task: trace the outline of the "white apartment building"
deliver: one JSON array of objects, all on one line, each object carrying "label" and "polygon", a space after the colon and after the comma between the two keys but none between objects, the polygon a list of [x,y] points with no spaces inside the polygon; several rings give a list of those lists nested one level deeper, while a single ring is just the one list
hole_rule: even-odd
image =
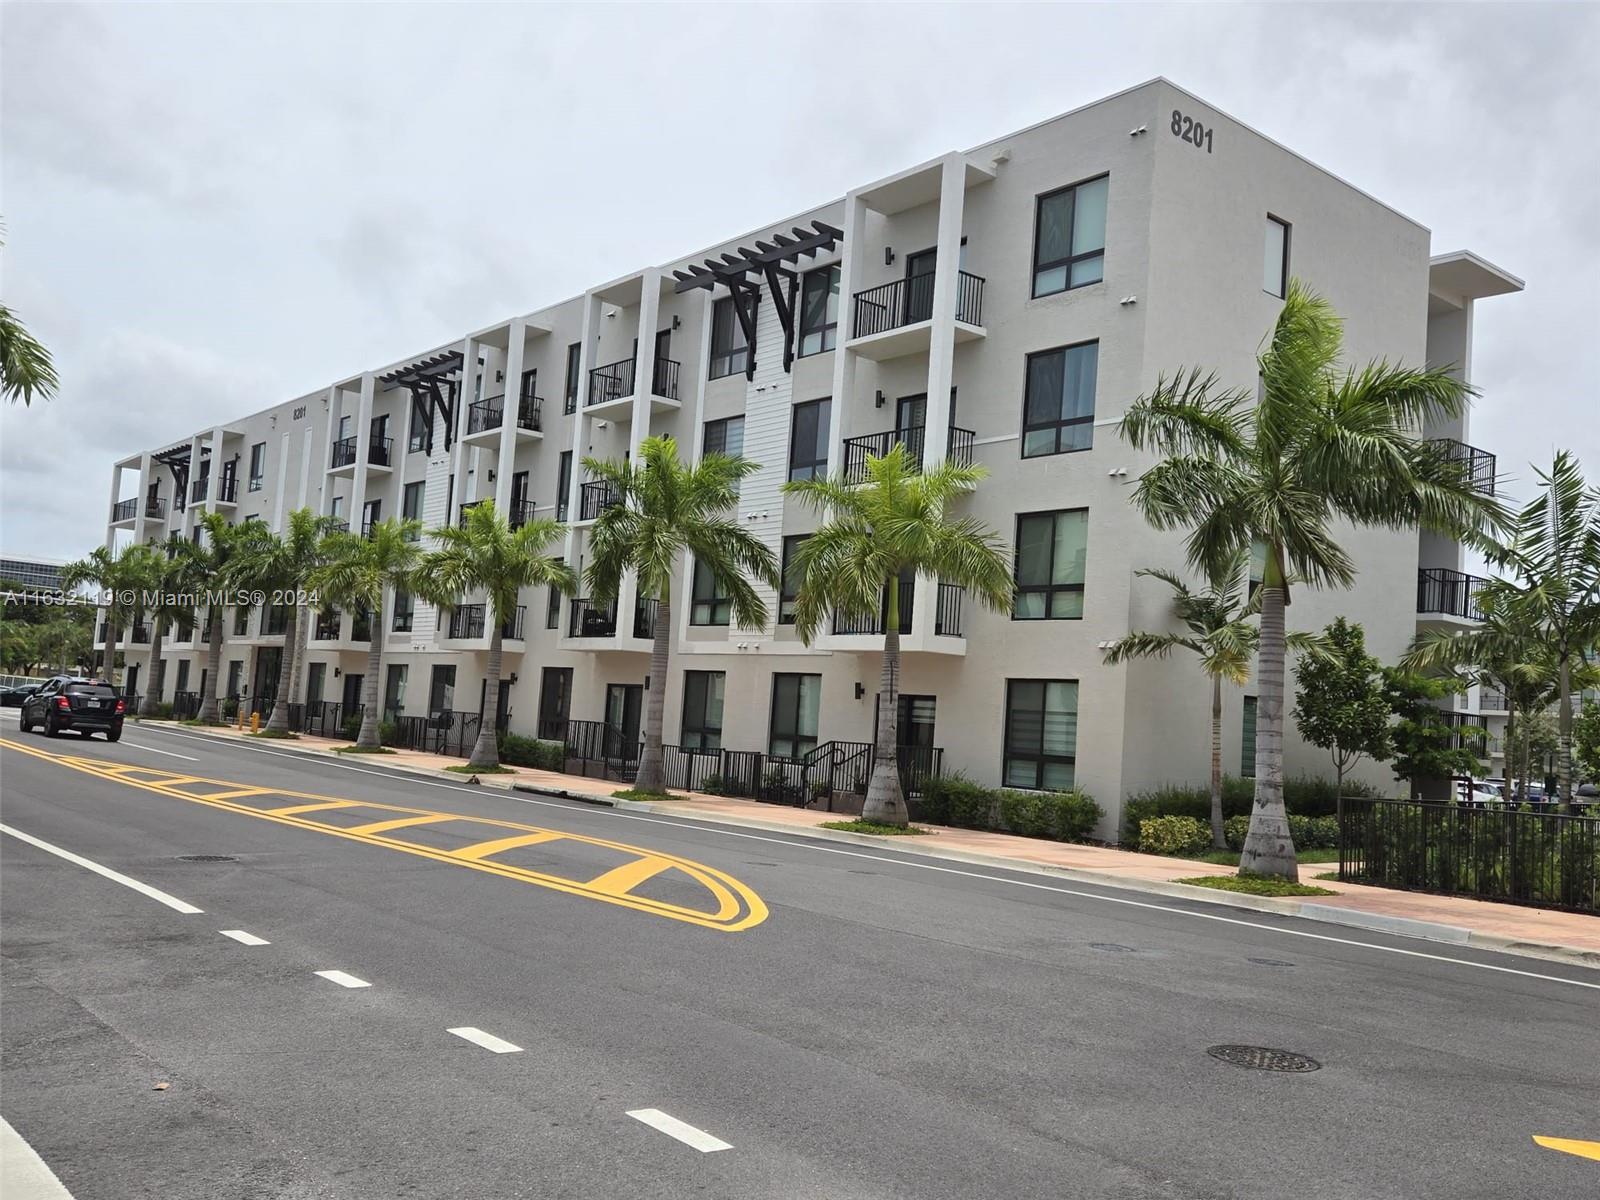
[{"label": "white apartment building", "polygon": [[[1102,647],[1132,630],[1169,625],[1168,589],[1134,573],[1145,566],[1185,570],[1181,538],[1149,530],[1128,499],[1149,458],[1132,452],[1116,432],[1125,407],[1165,372],[1196,363],[1246,383],[1291,274],[1306,280],[1344,316],[1348,358],[1452,365],[1470,380],[1474,304],[1523,284],[1470,252],[1432,254],[1428,229],[1164,79],[1156,79],[1035,126],[867,183],[834,201],[269,407],[116,463],[108,535],[148,541],[192,528],[200,510],[280,524],[300,505],[359,524],[403,513],[437,527],[488,498],[514,519],[553,515],[566,522],[565,558],[582,569],[589,526],[608,498],[583,478],[582,458],[635,455],[646,435],[672,435],[686,453],[737,451],[760,465],[743,487],[737,516],[785,562],[816,520],[780,490],[790,478],[846,470],[901,440],[929,465],[949,456],[985,465],[989,477],[960,505],[1017,546],[1017,609],[993,614],[935,579],[916,578],[903,618],[902,738],[981,782],[1026,787],[1081,786],[1102,803],[1114,830],[1122,797],[1162,781],[1203,781],[1209,768],[1209,686],[1192,661],[1103,665]],[[827,743],[872,739],[881,629],[837,623],[807,648],[785,621],[786,597],[767,596],[776,621],[760,631],[732,627],[714,583],[685,561],[676,591],[665,741],[794,757]],[[500,711],[518,733],[557,732],[567,720],[607,721],[632,736],[639,726],[653,612],[627,585],[616,609],[532,592],[509,623]],[[1392,662],[1422,626],[1470,621],[1472,588],[1459,545],[1417,533],[1351,529],[1342,535],[1361,571],[1350,592],[1296,591],[1290,628],[1318,629],[1340,613],[1363,624],[1372,652]],[[383,707],[405,716],[487,711],[483,609],[441,613],[404,598],[385,607]],[[367,634],[349,614],[312,623],[300,702],[359,702]],[[283,638],[270,613],[226,614],[226,691],[258,696],[274,687]],[[183,631],[166,645],[159,696],[200,688],[207,647]],[[1253,771],[1253,688],[1227,694],[1225,760],[1230,772]],[[1472,447],[1466,419],[1436,429],[1493,487],[1494,457]],[[1290,732],[1288,771],[1327,774],[1326,757]],[[129,634],[130,690],[149,693],[148,645]]]}]

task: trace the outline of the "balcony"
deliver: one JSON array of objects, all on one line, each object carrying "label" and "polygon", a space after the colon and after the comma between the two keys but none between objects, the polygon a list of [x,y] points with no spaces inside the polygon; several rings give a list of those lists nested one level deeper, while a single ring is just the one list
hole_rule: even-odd
[{"label": "balcony", "polygon": [[580,485],[579,522],[590,522],[596,520],[603,511],[620,503],[622,497],[607,481],[591,481]]},{"label": "balcony", "polygon": [[[462,440],[477,442],[491,442],[503,429],[505,422],[505,397],[502,395],[473,403],[468,408],[467,430]],[[542,439],[542,398],[530,395],[521,399],[518,404],[514,429],[519,439]]]},{"label": "balcony", "polygon": [[1429,439],[1428,445],[1446,462],[1457,465],[1472,488],[1485,495],[1494,496],[1496,488],[1496,455],[1450,438]]},{"label": "balcony", "polygon": [[[587,598],[577,598],[570,602],[568,636],[573,638],[592,639],[613,638],[617,637],[617,606],[615,600],[605,605]],[[653,638],[658,603],[655,599],[637,599],[631,636],[636,639],[649,640]]]},{"label": "balcony", "polygon": [[[931,273],[907,277],[854,295],[851,347],[866,358],[885,360],[926,351],[931,341],[934,277]],[[960,270],[957,274],[955,338],[959,342],[985,337],[982,321],[983,278]]]},{"label": "balcony", "polygon": [[1456,626],[1463,622],[1479,622],[1483,618],[1476,601],[1477,591],[1489,581],[1482,578],[1445,568],[1425,568],[1418,571],[1417,610],[1420,622],[1448,626]]},{"label": "balcony", "polygon": [[[895,444],[904,445],[915,470],[921,471],[926,427],[918,425],[906,428],[849,438],[844,440],[844,472],[847,483],[857,484],[866,482],[868,457],[884,457]],[[947,459],[961,466],[968,466],[972,464],[975,441],[975,431],[950,426],[947,442]]]},{"label": "balcony", "polygon": [[341,632],[342,614],[337,610],[319,612],[314,626],[312,640],[319,641],[338,641]]},{"label": "balcony", "polygon": [[112,507],[111,518],[111,524],[120,524],[135,521],[138,511],[138,500],[136,497],[114,503]]},{"label": "balcony", "polygon": [[[486,638],[487,608],[485,604],[460,605],[452,609],[447,635],[450,640],[476,640]],[[513,614],[502,622],[500,628],[502,641],[523,640],[526,606],[519,605]]]},{"label": "balcony", "polygon": [[[358,452],[358,438],[354,435],[334,440],[330,465],[331,470],[347,469],[353,474]],[[369,443],[367,457],[368,464],[387,470],[392,469],[393,449],[393,439],[388,437],[372,438]]]},{"label": "balcony", "polygon": [[1495,689],[1483,688],[1480,692],[1479,708],[1481,712],[1492,714],[1505,713],[1509,711],[1508,700],[1505,693]]},{"label": "balcony", "polygon": [[[902,652],[965,655],[964,618],[965,590],[959,586],[941,582],[931,591],[934,607],[931,633],[915,633],[918,597],[928,603],[929,589],[919,586],[915,578],[901,579],[899,587],[899,632]],[[819,648],[834,651],[881,652],[887,621],[887,595],[886,590],[877,611],[869,614],[851,614],[835,611],[828,635],[819,640]]]},{"label": "balcony", "polygon": [[348,521],[335,518],[330,521],[328,528],[330,533],[335,533],[346,534],[350,532],[350,526]]},{"label": "balcony", "polygon": [[1462,712],[1445,711],[1441,713],[1444,724],[1452,730],[1449,742],[1448,749],[1466,749],[1473,752],[1480,758],[1488,757],[1487,735],[1483,729],[1481,719],[1477,714]]},{"label": "balcony", "polygon": [[[230,476],[224,476],[220,480],[215,503],[232,505],[236,503],[237,480]],[[211,478],[203,476],[193,481],[190,490],[190,503],[200,504],[206,500],[210,489]]]},{"label": "balcony", "polygon": [[[605,416],[620,420],[630,419],[636,386],[636,361],[630,358],[591,370],[585,410],[595,416]],[[655,360],[651,392],[652,413],[675,411],[680,407],[679,394],[680,364],[674,360],[663,358]]]},{"label": "balcony", "polygon": [[536,507],[534,503],[530,501],[512,502],[508,518],[510,529],[515,530],[535,519]]},{"label": "balcony", "polygon": [[151,637],[151,632],[148,626],[144,624],[135,624],[127,633],[127,637],[130,643],[144,645],[149,644]]},{"label": "balcony", "polygon": [[457,527],[466,528],[470,512],[485,503],[484,499],[463,503],[458,506]]}]

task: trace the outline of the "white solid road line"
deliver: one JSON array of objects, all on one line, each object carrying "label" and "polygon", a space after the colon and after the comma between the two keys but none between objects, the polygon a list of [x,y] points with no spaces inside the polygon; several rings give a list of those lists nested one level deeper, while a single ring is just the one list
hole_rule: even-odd
[{"label": "white solid road line", "polygon": [[222,935],[248,946],[259,946],[272,944],[267,940],[242,930],[220,930]]},{"label": "white solid road line", "polygon": [[370,983],[343,971],[336,970],[315,971],[316,975],[336,983],[346,988],[362,988],[371,987]]},{"label": "white solid road line", "polygon": [[178,753],[124,740],[119,744],[125,747],[195,762],[200,760],[195,757]]},{"label": "white solid road line", "polygon": [[7,825],[0,823],[0,831],[147,896],[181,913],[188,914],[200,914],[203,910],[156,888]]},{"label": "white solid road line", "polygon": [[51,1169],[36,1152],[4,1118],[0,1118],[0,1192],[9,1200],[72,1200],[71,1195]]},{"label": "white solid road line", "polygon": [[733,1148],[731,1144],[680,1120],[658,1109],[648,1108],[628,1111],[627,1115],[703,1153],[709,1153]]},{"label": "white solid road line", "polygon": [[[1443,955],[1358,940],[1159,903],[992,875],[979,871],[849,850],[804,839],[803,833],[789,839],[731,829],[707,823],[662,818],[643,813],[626,813],[617,809],[541,800],[507,791],[497,793],[518,803],[559,809],[568,812],[658,824],[685,831],[702,831],[728,837],[777,844],[819,853],[833,854],[1004,884],[1255,929],[1267,933],[1297,937],[1600,991],[1600,984]],[[407,781],[426,786],[461,791],[483,799],[486,790],[418,777]],[[399,782],[398,775],[347,764],[317,759],[329,766]],[[307,756],[246,745],[246,750],[307,762]],[[217,739],[169,730],[160,731],[169,736],[216,744]],[[1020,865],[1013,870],[1029,874],[1028,867]],[[1114,882],[1102,886],[1115,890]]]},{"label": "white solid road line", "polygon": [[497,1037],[475,1027],[455,1027],[446,1031],[498,1054],[523,1052],[521,1047]]}]

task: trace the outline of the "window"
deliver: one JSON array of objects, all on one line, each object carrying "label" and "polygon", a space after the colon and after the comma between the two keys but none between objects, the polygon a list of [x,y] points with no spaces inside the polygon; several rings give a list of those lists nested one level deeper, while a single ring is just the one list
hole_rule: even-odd
[{"label": "window", "polygon": [[799,355],[804,356],[832,350],[836,346],[840,276],[840,267],[836,264],[806,273],[803,281],[800,318]]},{"label": "window", "polygon": [[342,519],[344,512],[345,497],[337,495],[331,498],[330,515],[336,519]]},{"label": "window", "polygon": [[452,665],[441,665],[435,664],[432,668],[430,687],[428,712],[430,716],[453,711],[453,693],[456,676],[456,667]]},{"label": "window", "polygon": [[381,520],[382,503],[381,499],[364,502],[363,507],[361,532],[364,537],[370,535],[373,529]]},{"label": "window", "polygon": [[734,457],[742,456],[744,432],[744,416],[738,416],[705,422],[702,454],[718,453]]},{"label": "window", "polygon": [[1014,619],[1080,619],[1083,614],[1087,524],[1087,510],[1079,509],[1019,515],[1017,520]]},{"label": "window", "polygon": [[238,606],[234,610],[233,636],[238,637],[247,636],[251,612],[251,608],[247,606]]},{"label": "window", "polygon": [[768,755],[776,758],[797,759],[816,748],[821,679],[818,674],[774,674]]},{"label": "window", "polygon": [[559,458],[558,479],[556,503],[556,521],[565,523],[568,519],[569,495],[572,472],[573,451],[562,451]]},{"label": "window", "polygon": [[782,547],[782,582],[779,605],[778,624],[795,624],[795,605],[797,601],[800,581],[795,559],[795,554],[799,546],[809,535],[793,535],[784,537]]},{"label": "window", "polygon": [[420,452],[428,448],[429,436],[432,416],[430,407],[413,401],[410,410],[408,436],[408,452]]},{"label": "window", "polygon": [[1031,354],[1027,357],[1022,446],[1022,457],[1036,457],[1090,449],[1092,445],[1097,375],[1098,342],[1090,342]]},{"label": "window", "polygon": [[[709,378],[716,379],[746,370],[749,362],[749,349],[743,325],[734,306],[736,301],[730,296],[716,301],[713,310]],[[753,298],[745,300],[748,314],[754,321],[756,304]]]},{"label": "window", "polygon": [[559,588],[552,584],[547,587],[547,600],[546,629],[559,629],[563,596]]},{"label": "window", "polygon": [[687,750],[720,750],[724,699],[725,677],[724,672],[686,671],[685,676],[685,693],[680,742],[681,748]]},{"label": "window", "polygon": [[237,700],[240,695],[244,664],[242,660],[230,660],[228,664],[225,697]]},{"label": "window", "polygon": [[352,620],[351,639],[357,642],[369,642],[373,639],[372,624],[372,615],[369,609],[362,607],[355,610]]},{"label": "window", "polygon": [[573,414],[576,410],[580,381],[579,377],[582,343],[569,344],[567,351],[565,374],[564,414]]},{"label": "window", "polygon": [[405,706],[405,694],[408,671],[408,664],[390,664],[387,671],[383,709],[383,719],[392,721],[402,714]]},{"label": "window", "polygon": [[1078,690],[1077,681],[1051,680],[1008,680],[1004,739],[1003,786],[1048,790],[1070,790],[1074,783]]},{"label": "window", "polygon": [[789,477],[790,481],[825,476],[827,471],[830,410],[831,406],[829,397],[795,405],[793,409],[789,461]]},{"label": "window", "polygon": [[282,635],[287,633],[289,613],[289,606],[285,604],[277,604],[267,607],[263,619],[263,633],[267,635]]},{"label": "window", "polygon": [[694,566],[691,613],[691,625],[702,626],[726,626],[730,623],[731,600],[723,583],[708,566],[696,558]]},{"label": "window", "polygon": [[253,492],[262,490],[264,479],[266,448],[266,442],[259,442],[252,445],[250,455],[248,491]]},{"label": "window", "polygon": [[1267,547],[1265,542],[1258,538],[1252,538],[1250,549],[1247,599],[1254,597],[1256,590],[1264,583],[1267,554]]},{"label": "window", "polygon": [[414,617],[414,598],[410,592],[403,589],[397,589],[395,593],[392,621],[392,631],[397,632],[412,632]]},{"label": "window", "polygon": [[1039,196],[1037,202],[1032,296],[1039,297],[1098,282],[1103,278],[1106,216],[1109,177],[1103,176]]},{"label": "window", "polygon": [[1253,778],[1256,774],[1256,742],[1257,696],[1245,696],[1243,704],[1243,711],[1240,776],[1244,778]]},{"label": "window", "polygon": [[[422,521],[425,492],[425,481],[404,484],[402,496],[402,519]],[[411,536],[409,540],[419,540],[420,532]]]},{"label": "window", "polygon": [[1262,286],[1267,293],[1280,298],[1286,296],[1289,268],[1290,224],[1269,215],[1266,223]]},{"label": "window", "polygon": [[191,663],[186,659],[178,661],[177,679],[174,693],[188,691]]},{"label": "window", "polygon": [[339,440],[344,440],[351,436],[351,431],[354,417],[349,414],[344,414],[339,418],[338,431],[338,436]]}]

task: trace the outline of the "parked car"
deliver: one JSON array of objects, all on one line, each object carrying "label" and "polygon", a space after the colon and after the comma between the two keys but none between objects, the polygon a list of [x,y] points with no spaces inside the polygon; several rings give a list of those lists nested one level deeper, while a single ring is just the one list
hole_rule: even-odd
[{"label": "parked car", "polygon": [[27,683],[18,685],[8,686],[0,690],[0,706],[7,707],[20,707],[25,699],[39,690],[42,685],[38,683]]},{"label": "parked car", "polygon": [[47,737],[54,737],[65,731],[73,731],[86,738],[97,732],[104,733],[108,741],[115,742],[121,738],[125,716],[125,703],[106,680],[59,676],[48,681],[36,692],[23,702],[20,717],[21,731],[28,732],[41,725]]}]

